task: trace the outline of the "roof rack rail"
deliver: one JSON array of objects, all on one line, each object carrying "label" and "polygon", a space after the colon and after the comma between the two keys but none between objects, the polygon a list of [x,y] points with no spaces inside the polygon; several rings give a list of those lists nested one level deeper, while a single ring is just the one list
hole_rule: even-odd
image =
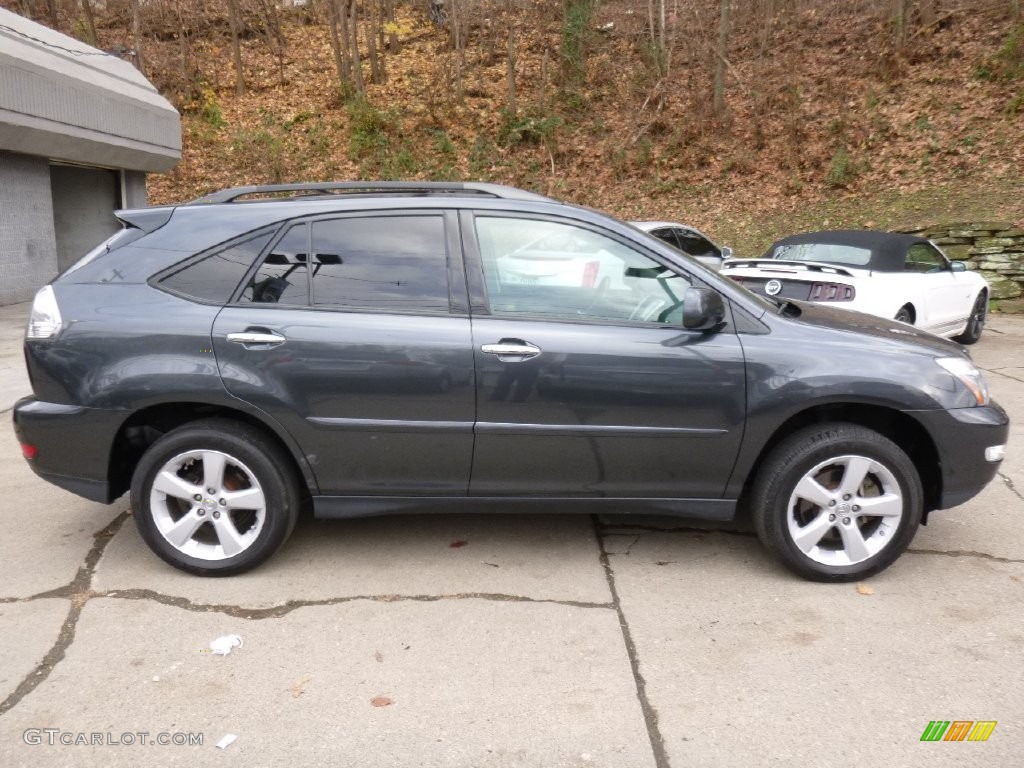
[{"label": "roof rack rail", "polygon": [[[235,202],[242,198],[255,195],[269,195],[293,192],[308,196],[318,196],[350,194],[441,195],[475,195],[514,200],[551,201],[548,197],[509,186],[491,183],[463,182],[426,182],[381,181],[377,182],[323,182],[245,186],[224,189],[190,201],[187,205],[199,205]],[[278,199],[295,199],[291,196]]]}]

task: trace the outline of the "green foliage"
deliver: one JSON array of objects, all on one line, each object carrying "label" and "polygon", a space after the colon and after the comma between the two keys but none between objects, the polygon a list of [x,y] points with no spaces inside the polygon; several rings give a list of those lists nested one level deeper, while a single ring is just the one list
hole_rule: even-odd
[{"label": "green foliage", "polygon": [[456,175],[456,164],[458,160],[457,148],[447,133],[440,129],[431,129],[427,132],[432,136],[432,150],[430,160],[429,176],[433,180],[443,181],[452,180]]},{"label": "green foliage", "polygon": [[257,128],[239,128],[235,133],[231,143],[231,151],[236,163],[245,169],[264,168],[272,183],[280,183],[285,180],[287,168],[284,142],[273,114],[266,110],[262,110],[260,124]]},{"label": "green foliage", "polygon": [[468,170],[470,178],[474,180],[488,181],[496,179],[495,169],[506,166],[505,161],[497,147],[492,141],[484,137],[477,137],[472,144],[468,160]]},{"label": "green foliage", "polygon": [[534,144],[546,146],[550,149],[554,149],[557,129],[565,122],[560,117],[553,115],[544,117],[535,114],[519,115],[508,110],[503,110],[501,123],[498,134],[498,140],[500,144],[511,147],[520,144]]},{"label": "green foliage", "polygon": [[1000,75],[1002,79],[1009,80],[1024,77],[1024,23],[1020,23],[1010,31],[996,55],[997,62],[1000,66]]},{"label": "green foliage", "polygon": [[833,155],[830,162],[830,166],[825,179],[826,185],[832,188],[844,188],[850,184],[856,175],[856,168],[845,146],[841,146]]},{"label": "green foliage", "polygon": [[213,90],[208,87],[204,87],[202,91],[202,101],[199,112],[203,120],[213,128],[218,129],[226,125],[226,121],[223,117],[216,95]]},{"label": "green foliage", "polygon": [[1011,117],[1024,112],[1024,90],[1022,90],[1009,100],[1004,108],[1004,113]]},{"label": "green foliage", "polygon": [[565,0],[565,11],[561,37],[561,53],[564,81],[569,85],[577,85],[584,80],[586,59],[592,35],[592,19],[595,0]]},{"label": "green foliage", "polygon": [[359,96],[348,104],[347,109],[350,121],[350,153],[353,159],[360,159],[387,150],[389,143],[389,131],[393,128],[395,119],[392,113],[377,108],[363,96]]}]

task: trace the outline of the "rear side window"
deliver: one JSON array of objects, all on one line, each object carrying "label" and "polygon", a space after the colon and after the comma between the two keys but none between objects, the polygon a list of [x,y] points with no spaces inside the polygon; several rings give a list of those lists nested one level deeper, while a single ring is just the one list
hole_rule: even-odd
[{"label": "rear side window", "polygon": [[308,224],[293,225],[268,253],[256,273],[246,286],[238,300],[243,303],[294,305],[306,306],[309,302],[309,287],[307,270],[308,236]]},{"label": "rear side window", "polygon": [[311,262],[314,305],[358,310],[436,312],[448,313],[450,307],[444,220],[440,215],[354,217],[317,221],[312,224],[313,257]]},{"label": "rear side window", "polygon": [[181,295],[208,303],[225,304],[255,259],[270,241],[272,233],[265,233],[235,244],[226,249],[189,263],[165,276],[159,283],[161,287]]}]

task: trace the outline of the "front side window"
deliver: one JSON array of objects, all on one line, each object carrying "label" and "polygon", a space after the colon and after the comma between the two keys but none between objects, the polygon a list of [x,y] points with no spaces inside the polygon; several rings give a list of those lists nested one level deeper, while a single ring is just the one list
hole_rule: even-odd
[{"label": "front side window", "polygon": [[312,266],[313,304],[358,310],[448,312],[450,307],[444,220],[441,215],[415,215],[411,216],[366,216],[317,221],[313,223],[313,255]]},{"label": "front side window", "polygon": [[233,245],[221,251],[190,262],[168,274],[160,280],[160,286],[176,293],[205,302],[223,304],[227,301],[257,257],[271,239],[272,233],[264,233]]},{"label": "front side window", "polygon": [[945,269],[945,260],[935,248],[925,243],[915,243],[908,248],[905,264],[905,271],[920,273],[937,272]]},{"label": "front side window", "polygon": [[683,299],[690,284],[686,278],[614,239],[578,226],[549,221],[482,216],[475,219],[491,313],[497,316],[531,316],[560,319],[647,323],[681,324]]}]

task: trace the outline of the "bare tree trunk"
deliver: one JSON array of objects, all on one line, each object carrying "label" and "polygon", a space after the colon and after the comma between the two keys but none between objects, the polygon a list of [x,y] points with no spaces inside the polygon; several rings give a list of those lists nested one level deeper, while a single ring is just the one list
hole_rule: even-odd
[{"label": "bare tree trunk", "polygon": [[81,4],[83,12],[87,42],[94,47],[98,45],[98,40],[96,32],[95,21],[92,5],[90,0],[81,0]]},{"label": "bare tree trunk", "polygon": [[346,92],[350,84],[350,75],[351,66],[348,56],[347,47],[343,48],[342,39],[339,33],[339,15],[344,13],[339,7],[338,0],[328,0],[327,7],[327,14],[331,47],[342,93]]},{"label": "bare tree trunk", "polygon": [[236,76],[236,95],[242,95],[246,92],[241,54],[240,39],[240,26],[238,0],[228,0],[229,20],[232,43],[233,58]]},{"label": "bare tree trunk", "polygon": [[385,19],[389,25],[388,32],[388,52],[394,55],[399,53],[401,48],[395,21],[395,0],[385,0]]},{"label": "bare tree trunk", "polygon": [[140,71],[144,73],[141,27],[141,21],[140,0],[129,0],[132,30],[132,44],[133,48],[135,65]]},{"label": "bare tree trunk", "polygon": [[456,52],[456,101],[461,104],[463,97],[463,81],[462,77],[464,46],[462,31],[462,15],[461,0],[451,0],[451,7],[450,26],[453,38],[453,42]]},{"label": "bare tree trunk", "polygon": [[714,73],[713,96],[713,105],[715,113],[721,113],[724,108],[725,100],[725,89],[726,57],[729,29],[730,0],[720,0],[720,20]]},{"label": "bare tree trunk", "polygon": [[515,71],[516,65],[516,47],[514,33],[514,26],[510,25],[508,31],[507,54],[507,75],[508,109],[511,114],[515,116],[517,109]]},{"label": "bare tree trunk", "polygon": [[371,83],[378,84],[385,82],[385,78],[378,55],[379,19],[379,12],[377,0],[370,0],[370,28],[367,36],[368,53],[370,61],[371,75]]},{"label": "bare tree trunk", "polygon": [[349,24],[351,36],[351,59],[353,63],[353,79],[356,91],[361,94],[365,93],[365,83],[362,73],[358,42],[358,23],[357,0],[350,0],[349,7]]},{"label": "bare tree trunk", "polygon": [[277,60],[280,84],[286,84],[284,61],[287,43],[280,22],[280,16],[278,10],[278,4],[273,0],[259,0],[260,9],[264,22],[264,34],[268,45],[275,53]]},{"label": "bare tree trunk", "polygon": [[902,48],[906,41],[907,35],[906,23],[907,19],[907,0],[893,0],[893,20],[896,45]]},{"label": "bare tree trunk", "polygon": [[50,26],[54,29],[59,29],[59,23],[56,0],[46,0],[46,5],[48,14],[50,21]]}]

